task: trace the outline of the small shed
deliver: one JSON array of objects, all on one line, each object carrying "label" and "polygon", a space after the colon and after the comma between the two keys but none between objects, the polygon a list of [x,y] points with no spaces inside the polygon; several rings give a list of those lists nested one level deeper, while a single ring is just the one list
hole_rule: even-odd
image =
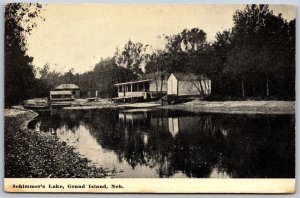
[{"label": "small shed", "polygon": [[168,86],[167,93],[168,95],[187,96],[195,96],[199,95],[200,96],[205,95],[209,95],[211,92],[211,80],[206,77],[202,75],[196,75],[192,73],[172,73],[168,79]]},{"label": "small shed", "polygon": [[80,91],[78,86],[74,84],[62,84],[58,86],[53,90],[58,91],[70,91],[75,98],[80,98]]}]

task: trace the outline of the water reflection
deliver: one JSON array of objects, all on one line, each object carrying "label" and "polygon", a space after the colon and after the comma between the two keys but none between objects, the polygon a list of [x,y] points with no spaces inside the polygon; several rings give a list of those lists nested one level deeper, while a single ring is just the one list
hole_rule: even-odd
[{"label": "water reflection", "polygon": [[155,110],[156,111],[142,110],[98,110],[72,111],[60,111],[51,115],[42,115],[30,125],[37,130],[53,133],[62,141],[75,147],[77,152],[91,161],[94,165],[107,167],[116,171],[116,177],[183,177],[216,178],[294,178],[295,142],[294,115],[244,115],[222,114],[196,114],[179,111]]}]

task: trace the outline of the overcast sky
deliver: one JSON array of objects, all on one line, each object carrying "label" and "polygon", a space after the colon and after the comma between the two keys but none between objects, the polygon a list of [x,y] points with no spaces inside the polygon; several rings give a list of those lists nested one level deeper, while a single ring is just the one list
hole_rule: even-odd
[{"label": "overcast sky", "polygon": [[[186,28],[190,29],[196,27],[204,30],[207,34],[208,41],[213,41],[217,32],[233,27],[232,15],[238,9],[244,9],[246,5],[207,5],[183,4],[179,5],[171,4],[140,4],[138,5],[130,4],[48,4],[45,11],[42,14],[46,21],[37,20],[37,27],[28,38],[28,55],[34,57],[33,63],[35,67],[41,67],[48,62],[52,70],[54,69],[60,72],[65,72],[72,68],[77,73],[82,73],[93,69],[95,64],[100,61],[101,58],[112,57],[117,47],[121,49],[128,40],[137,41],[157,47],[161,44],[158,36],[164,34],[168,35],[178,33]],[[285,19],[290,20],[295,18],[295,7],[291,6],[271,5],[270,8],[275,14],[282,13]]]}]

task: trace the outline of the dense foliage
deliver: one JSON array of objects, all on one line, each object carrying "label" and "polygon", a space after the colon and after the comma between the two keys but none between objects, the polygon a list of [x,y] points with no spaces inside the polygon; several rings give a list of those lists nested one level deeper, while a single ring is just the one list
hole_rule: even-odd
[{"label": "dense foliage", "polygon": [[5,105],[17,104],[24,99],[29,98],[35,95],[35,78],[34,71],[32,63],[33,58],[26,55],[26,37],[36,25],[32,20],[33,18],[37,17],[42,9],[42,5],[38,4],[13,3],[11,4],[6,4],[5,9],[5,40],[4,44],[5,50]]},{"label": "dense foliage", "polygon": [[26,98],[42,96],[48,96],[50,90],[62,83],[70,83],[77,84],[81,90],[82,97],[92,97],[97,90],[101,97],[115,97],[114,83],[133,80],[145,72],[191,72],[208,76],[212,81],[212,94],[211,99],[253,98],[278,99],[294,99],[295,95],[295,19],[288,22],[281,15],[275,16],[267,5],[247,5],[244,10],[237,10],[233,16],[234,24],[232,28],[216,34],[216,41],[207,43],[206,33],[199,28],[185,29],[178,34],[165,36],[166,44],[163,49],[148,51],[152,47],[139,42],[135,43],[129,40],[121,50],[117,49],[114,57],[105,59],[96,64],[94,70],[81,74],[74,73],[73,69],[63,74],[51,70],[48,64],[39,70],[40,78],[35,80],[32,64],[32,57],[28,57],[26,53],[24,32],[29,32],[33,26],[27,30],[20,25],[26,15],[30,18],[37,17],[41,7],[34,4],[36,9],[29,9],[22,4],[9,4],[6,6],[5,23],[6,38],[5,43],[5,100],[6,104],[15,104]]},{"label": "dense foliage", "polygon": [[50,68],[48,64],[44,65],[44,67],[39,70],[41,82],[45,83],[40,85],[48,87],[44,90],[48,92],[44,94],[47,94],[57,86],[64,83],[79,85],[81,93],[81,97],[95,97],[95,91],[98,91],[98,96],[103,98],[114,97],[115,95],[115,91],[114,84],[120,82],[125,82],[136,78],[136,76],[131,70],[121,66],[117,66],[113,58],[108,58],[103,60],[96,64],[94,70],[82,74],[74,73],[73,68],[67,72],[62,74],[54,71],[50,72]]}]

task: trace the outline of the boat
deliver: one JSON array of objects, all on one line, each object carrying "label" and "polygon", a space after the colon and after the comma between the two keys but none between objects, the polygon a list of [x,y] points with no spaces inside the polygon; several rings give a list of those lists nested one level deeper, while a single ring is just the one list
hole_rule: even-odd
[{"label": "boat", "polygon": [[33,99],[26,100],[23,102],[23,106],[26,110],[27,109],[38,111],[45,111],[50,110],[50,105],[48,101],[48,98],[37,98]]}]

